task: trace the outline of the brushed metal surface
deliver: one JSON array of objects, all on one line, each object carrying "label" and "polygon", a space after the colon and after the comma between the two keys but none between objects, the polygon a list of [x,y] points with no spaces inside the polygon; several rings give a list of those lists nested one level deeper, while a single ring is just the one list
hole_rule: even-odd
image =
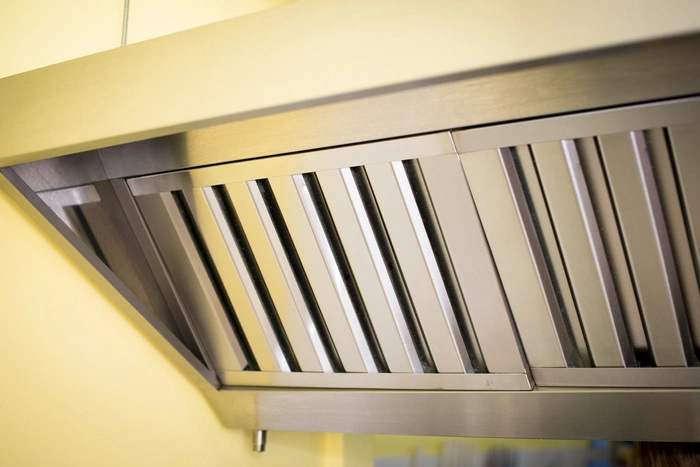
[{"label": "brushed metal surface", "polygon": [[[142,203],[152,198],[161,204],[155,217],[179,221],[170,190],[220,191],[231,199],[286,330],[294,335],[292,346],[306,373],[225,371],[217,362],[221,379],[244,385],[289,385],[297,389],[203,388],[227,427],[485,436],[635,439],[699,441],[700,398],[693,368],[596,369],[562,368],[576,363],[546,263],[509,147],[568,138],[583,138],[575,142],[591,199],[582,201],[581,179],[571,178],[577,203],[591,206],[581,213],[586,230],[595,222],[602,231],[596,242],[587,237],[607,310],[596,309],[592,316],[611,319],[610,279],[614,283],[635,351],[648,346],[634,295],[642,290],[637,276],[647,275],[641,305],[647,327],[657,329],[650,339],[657,364],[694,365],[690,328],[684,321],[685,284],[692,280],[688,257],[673,265],[679,254],[676,237],[682,237],[678,212],[689,220],[691,171],[684,181],[674,146],[674,162],[683,195],[675,214],[669,211],[664,184],[639,132],[626,146],[635,170],[611,174],[607,139],[617,133],[671,125],[670,140],[675,143],[673,130],[698,119],[700,100],[680,99],[665,106],[653,104],[488,127],[489,123],[698,93],[697,36],[628,47],[574,62],[538,63],[528,69],[508,70],[497,76],[450,77],[446,82],[407,83],[399,89],[366,90],[369,94],[337,96],[259,111],[267,116],[104,150],[100,154],[110,174],[134,175],[230,161],[437,131],[430,135],[245,162],[132,179],[128,182]],[[284,241],[275,237],[275,226],[256,180],[291,176],[321,170],[331,174],[325,184],[342,182],[337,191],[345,202],[347,225],[354,226],[365,269],[378,294],[379,314],[390,323],[388,337],[401,344],[393,355],[395,367],[421,372],[415,348],[405,338],[400,309],[374,234],[349,168],[365,165],[382,217],[401,215],[401,224],[386,223],[391,240],[410,238],[412,247],[397,255],[403,275],[421,275],[421,281],[405,279],[411,293],[431,293],[430,301],[419,295],[421,324],[438,322],[444,325],[442,341],[429,343],[430,351],[454,344],[435,283],[425,253],[428,243],[415,229],[418,219],[410,191],[396,179],[396,161],[455,153],[448,129],[479,125],[453,134],[462,167],[456,173],[467,178],[485,240],[495,259],[490,263],[500,277],[528,360],[543,381],[567,380],[582,382],[576,389],[514,391],[531,387],[528,368],[497,374],[462,374],[466,365],[452,374],[330,374],[311,319],[300,304],[298,285],[285,262]],[[125,132],[50,146],[56,133],[36,142],[31,158],[53,151],[89,147],[97,141],[133,141],[135,132]],[[637,200],[647,217],[641,229],[621,215],[619,189],[636,184]],[[176,268],[175,280],[196,288],[206,275],[208,264],[183,265],[186,257],[195,255],[191,245],[178,253],[184,268]],[[318,237],[303,201],[292,196],[296,218],[305,219],[305,238]],[[636,247],[626,271],[631,236],[646,233],[651,235],[653,248]],[[157,239],[162,246],[184,236],[188,227],[181,224]],[[601,280],[601,243],[610,260],[610,275]],[[573,146],[565,147],[567,177],[572,177]],[[606,174],[591,135],[601,135]],[[657,257],[654,271],[637,262],[644,255]],[[203,304],[221,292],[209,290],[195,302]],[[583,389],[601,382],[626,389]],[[321,246],[313,267],[327,266]],[[676,354],[656,352],[663,343],[676,348]],[[159,134],[162,129],[142,128],[141,136]],[[331,277],[323,293],[338,293]],[[376,375],[380,391],[366,390]],[[217,123],[243,117],[217,115]],[[562,243],[567,274],[571,266]],[[625,243],[618,238],[618,215]],[[615,203],[609,204],[608,180]],[[573,205],[571,196],[556,201]],[[96,128],[87,124],[83,136]],[[198,204],[210,208],[211,198]],[[490,360],[505,365],[505,357]],[[647,385],[658,389],[632,390]]]},{"label": "brushed metal surface", "polygon": [[[248,277],[247,289],[231,257],[239,252],[225,222],[217,221],[217,216],[222,217],[221,209],[211,189],[187,189],[183,192],[206,247],[210,253],[211,258],[242,328],[261,371],[290,370],[255,291],[249,292],[252,286]],[[249,296],[253,295],[254,299],[250,301]],[[252,304],[255,299],[255,311]]]},{"label": "brushed metal surface", "polygon": [[381,285],[380,279],[374,267],[368,246],[364,240],[363,234],[341,174],[336,170],[317,172],[317,178],[338,233],[339,238],[345,251],[362,299],[365,304],[369,316],[376,329],[382,330],[376,335],[390,371],[394,373],[413,372],[405,346],[411,345],[410,336],[406,336],[408,343],[404,344],[399,330],[400,326],[393,316]]},{"label": "brushed metal surface", "polygon": [[368,389],[387,390],[399,388],[403,390],[439,390],[443,391],[486,390],[502,391],[531,390],[532,386],[527,375],[523,373],[511,374],[493,374],[475,373],[466,375],[458,374],[400,374],[384,373],[374,374],[370,377],[355,373],[290,373],[268,372],[225,372],[221,376],[223,385],[235,387],[239,389],[283,387],[310,388],[322,389],[326,388],[345,389]]},{"label": "brushed metal surface", "polygon": [[468,185],[457,154],[419,158],[420,165],[459,282],[487,369],[494,373],[512,373],[524,371],[524,362],[517,344],[508,308]]},{"label": "brushed metal surface", "polygon": [[216,371],[233,370],[241,370],[246,367],[247,363],[241,347],[234,333],[201,258],[182,218],[178,207],[171,192],[137,198],[137,202],[152,234],[160,248],[160,252],[177,287],[185,301],[197,334],[200,334]]},{"label": "brushed metal surface", "polygon": [[290,233],[293,242],[318,304],[344,368],[348,372],[377,372],[376,366],[354,311],[344,306],[327,265],[325,257],[294,182],[291,177],[277,177],[269,180],[271,187]]},{"label": "brushed metal surface", "polygon": [[631,266],[632,272],[654,359],[657,366],[691,366],[695,360],[682,298],[662,211],[645,144],[641,132],[614,134],[599,137],[602,154]]},{"label": "brushed metal surface", "polygon": [[577,150],[580,154],[579,161],[587,183],[592,204],[594,206],[596,219],[599,224],[600,232],[613,278],[628,334],[635,353],[645,360],[649,352],[649,347],[641,317],[624,246],[602,163],[595,138],[589,137],[576,140]]},{"label": "brushed metal surface", "polygon": [[549,280],[538,275],[542,269],[537,267],[531,255],[530,244],[521,224],[521,215],[528,216],[527,211],[516,205],[511,189],[516,180],[507,178],[501,159],[501,154],[496,150],[460,154],[462,166],[472,192],[477,210],[507,298],[529,363],[533,367],[563,367],[573,363],[573,353],[570,348],[563,352],[549,309],[552,302],[546,299],[541,280]]},{"label": "brushed metal surface", "polygon": [[320,150],[281,157],[265,158],[247,161],[241,164],[229,164],[220,166],[196,168],[192,170],[152,175],[130,179],[129,184],[135,196],[184,188],[199,187],[292,175],[358,166],[373,163],[389,162],[415,158],[427,155],[449,154],[454,151],[449,132],[438,133],[325,150]]},{"label": "brushed metal surface", "polygon": [[580,112],[548,118],[550,125],[542,125],[540,119],[530,119],[519,122],[473,128],[453,132],[456,146],[460,152],[477,151],[499,147],[510,147],[527,144],[589,137],[595,135],[606,135],[661,126],[683,125],[695,122],[700,111],[700,99],[696,96],[683,98],[596,110],[588,112]]},{"label": "brushed metal surface", "polygon": [[552,221],[552,213],[544,194],[540,177],[536,169],[531,147],[527,145],[520,145],[510,149],[514,170],[514,176],[520,179],[519,185],[522,192],[521,202],[523,206],[523,212],[531,222],[526,232],[530,232],[530,242],[537,242],[542,253],[538,255],[540,267],[544,266],[548,272],[557,306],[551,310],[561,316],[560,320],[570,337],[575,354],[576,366],[591,366],[590,354],[580,321],[577,308],[570,285],[569,279],[561,252],[560,244],[556,235]]},{"label": "brushed metal surface", "polygon": [[387,230],[412,302],[438,372],[443,373],[461,373],[467,370],[456,346],[455,337],[451,332],[441,308],[438,296],[433,286],[428,268],[421,252],[420,244],[415,232],[398,182],[390,163],[367,165],[365,169]]},{"label": "brushed metal surface", "polygon": [[97,151],[90,151],[74,154],[14,166],[13,169],[35,192],[39,191],[54,190],[85,185],[108,179]]},{"label": "brushed metal surface", "polygon": [[[342,272],[339,262],[334,253],[331,241],[326,233],[320,213],[312,198],[309,185],[302,175],[293,175],[293,181],[309,220],[314,235],[318,243],[325,263],[339,298],[364,362],[368,371],[374,373],[379,370],[374,358],[373,352],[361,324],[359,315],[360,311],[355,304],[362,299],[361,296],[356,298],[354,303],[350,293],[359,293],[359,290],[350,291]],[[330,229],[336,229],[332,216],[327,222],[334,225],[326,227]],[[338,235],[339,244],[335,246],[340,249],[344,247]],[[374,332],[369,322],[370,329],[366,332]],[[347,280],[355,282],[355,276]],[[344,255],[347,263],[347,253],[343,250]],[[365,306],[363,301],[357,306]],[[351,268],[346,274],[352,274]],[[376,350],[381,353],[381,348]]]},{"label": "brushed metal surface", "polygon": [[532,144],[534,157],[547,200],[574,294],[579,315],[585,331],[593,362],[595,367],[637,366],[629,343],[614,286],[586,184],[581,171],[578,155],[573,142],[569,141]]},{"label": "brushed metal surface", "polygon": [[76,233],[80,231],[81,227],[75,219],[71,218],[66,208],[91,203],[95,203],[101,201],[96,189],[93,185],[84,185],[78,187],[59,189],[37,193],[44,203],[48,205],[60,219]]},{"label": "brushed metal surface", "polygon": [[532,371],[533,377],[538,387],[560,387],[583,388],[591,387],[606,388],[685,388],[692,389],[700,386],[700,369],[696,368],[627,368],[622,371],[615,368],[587,368],[559,369],[539,368]]},{"label": "brushed metal surface", "polygon": [[[111,177],[141,175],[163,170],[174,170],[193,166],[211,164],[410,135],[454,128],[461,128],[569,112],[605,108],[616,105],[648,102],[656,99],[687,96],[700,93],[700,66],[695,59],[697,52],[697,36],[629,47],[627,50],[609,51],[571,61],[559,58],[556,63],[538,64],[517,70],[484,70],[479,77],[447,77],[444,83],[406,83],[395,89],[375,89],[367,93],[320,100],[233,117],[234,122],[190,132],[192,127],[163,129],[158,136],[180,133],[175,135],[101,151],[107,172]],[[156,136],[152,132],[121,136],[92,146],[102,147]],[[42,152],[42,157],[84,150],[62,147],[62,152]],[[575,134],[562,134],[546,137],[538,141],[573,138]],[[617,130],[622,131],[650,127],[643,124]],[[222,121],[200,122],[203,127]],[[469,150],[487,149],[496,145],[488,145]],[[614,122],[616,118],[603,118],[607,122]],[[538,99],[532,99],[534,89]]]},{"label": "brushed metal surface", "polygon": [[[383,291],[383,295],[387,302],[412,370],[418,373],[423,372],[423,367],[417,346],[413,340],[395,290],[392,283],[387,266],[383,258],[377,239],[374,234],[366,209],[361,198],[357,184],[349,168],[345,168],[340,170],[343,183],[346,188],[364,240]],[[319,172],[320,180],[323,180],[324,172]],[[367,290],[368,284],[363,286]],[[327,182],[333,181],[326,178]]]},{"label": "brushed metal surface", "polygon": [[93,183],[100,199],[100,203],[89,203],[81,206],[81,211],[108,266],[125,284],[175,335],[182,339],[189,331],[182,332],[182,326],[178,326],[173,316],[176,311],[171,311],[148,264],[141,253],[140,246],[122,209],[110,182],[106,181]]},{"label": "brushed metal surface", "polygon": [[124,213],[143,254],[145,260],[148,264],[151,272],[156,280],[166,302],[169,310],[177,324],[183,343],[193,352],[198,354],[202,361],[207,367],[212,368],[213,366],[201,337],[195,330],[191,317],[182,298],[178,292],[173,280],[169,274],[163,259],[158,250],[153,238],[133,197],[130,192],[126,183],[123,179],[109,181],[120,206]]},{"label": "brushed metal surface", "polygon": [[250,191],[245,183],[226,184],[226,192],[238,214],[241,223],[251,248],[256,258],[263,277],[290,342],[292,348],[302,371],[323,371],[321,360],[322,356],[317,354],[320,345],[317,335],[314,335],[314,328],[310,326],[306,318],[300,315],[279,265],[277,257],[267,236],[266,230]]},{"label": "brushed metal surface", "polygon": [[214,371],[209,368],[149,310],[81,239],[67,226],[58,217],[11,168],[1,168],[0,173],[0,189],[16,202],[20,207],[58,247],[91,280],[101,292],[118,306],[128,320],[143,332],[145,337],[151,341],[161,352],[181,370],[183,375],[204,393],[218,390],[220,383]]},{"label": "brushed metal surface", "polygon": [[226,426],[247,429],[282,429],[316,431],[338,431],[346,433],[385,433],[389,434],[529,438],[676,441],[700,441],[700,392],[694,390],[538,389],[531,391],[486,391],[480,392],[436,391],[244,390],[224,390],[209,399],[220,413]]},{"label": "brushed metal surface", "polygon": [[101,199],[94,185],[85,185],[67,188],[38,192],[39,197],[47,204],[58,207],[71,206],[100,202]]},{"label": "brushed metal surface", "polygon": [[[693,263],[696,276],[700,271],[700,201],[700,188],[697,183],[700,178],[700,161],[697,156],[698,148],[700,148],[700,125],[696,124],[674,126],[668,129],[668,134],[672,148],[681,199],[688,232],[688,238],[691,243]],[[681,263],[679,268],[692,330],[696,349],[700,346],[700,314],[698,314],[697,302],[692,290],[697,290],[697,278],[695,283],[692,282],[692,272],[687,261],[687,253],[678,249],[677,254]],[[690,282],[686,286],[686,281]]]},{"label": "brushed metal surface", "polygon": [[[466,372],[474,372],[470,354],[465,341],[465,337],[461,333],[456,314],[464,311],[454,307],[448,292],[432,245],[414,195],[414,191],[410,183],[404,166],[401,161],[393,161],[391,165],[412,225],[435,292],[437,296],[443,316],[449,330],[451,338]],[[463,318],[468,319],[468,315]]]}]

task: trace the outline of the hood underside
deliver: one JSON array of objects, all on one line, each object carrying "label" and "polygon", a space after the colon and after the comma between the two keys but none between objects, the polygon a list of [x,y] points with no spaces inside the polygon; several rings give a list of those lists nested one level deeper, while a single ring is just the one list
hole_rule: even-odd
[{"label": "hood underside", "polygon": [[[460,126],[462,107],[451,108],[444,120],[423,120],[408,113],[382,133],[381,113],[371,113],[354,128],[373,128],[369,133],[344,131],[315,138],[290,114],[258,120],[258,140],[268,129],[270,139],[255,147],[242,122],[5,168],[2,173],[91,261],[110,268],[110,280],[215,389],[208,395],[229,425],[262,428],[501,436],[700,439],[695,420],[700,406],[700,183],[700,97],[695,97],[700,69],[694,64],[684,92],[670,92],[662,81],[646,100],[615,91],[607,101],[594,92],[591,104],[581,103],[585,88],[538,114]],[[473,80],[299,111],[302,119],[356,112],[399,100],[414,113],[429,105],[441,109],[465,97]],[[506,415],[501,407],[524,404],[523,419],[543,422],[528,432],[525,423],[473,426],[454,421],[411,427],[396,412],[402,406],[417,404],[417,414],[459,403],[458,396],[484,405],[480,418]],[[601,407],[615,407],[624,396],[629,402],[628,415],[646,405],[656,414],[673,409],[674,422],[646,430],[633,420],[608,429],[583,413],[597,398]],[[386,422],[352,420],[353,407],[386,414]],[[289,132],[273,125],[295,121],[303,139],[291,141]],[[299,422],[291,416],[303,408],[317,414],[320,421]],[[688,51],[699,42],[693,38],[665,45]],[[254,414],[242,410],[247,396],[256,398]],[[553,421],[555,411],[574,416],[576,422]],[[522,107],[539,98],[518,96]],[[639,58],[618,66],[639,67]],[[606,83],[593,73],[591,82]],[[572,61],[569,70],[584,66]]]}]

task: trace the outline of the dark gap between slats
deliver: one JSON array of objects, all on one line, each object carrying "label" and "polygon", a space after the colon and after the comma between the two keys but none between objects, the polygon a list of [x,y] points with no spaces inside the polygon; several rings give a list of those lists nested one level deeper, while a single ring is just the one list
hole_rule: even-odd
[{"label": "dark gap between slats", "polygon": [[[695,244],[690,235],[691,230],[690,223],[688,216],[688,208],[685,198],[681,192],[681,184],[677,166],[675,153],[668,128],[663,128],[664,141],[669,159],[669,161],[673,175],[674,191],[680,206],[683,219],[683,226],[691,253],[692,264],[697,278],[698,276],[698,253]],[[694,334],[691,329],[692,319],[692,314],[686,305],[685,312],[689,327],[689,333],[696,359],[700,361],[700,341],[696,341]],[[683,288],[681,285],[681,291],[684,301],[687,299],[683,293]],[[674,257],[677,255],[676,251],[672,248]],[[679,275],[679,283],[680,281],[680,270],[677,270]],[[645,132],[645,139],[649,134]],[[657,179],[657,186],[660,184]],[[651,145],[647,143],[649,149]],[[667,219],[667,226],[669,225]]]},{"label": "dark gap between slats", "polygon": [[209,252],[205,245],[204,241],[200,232],[195,223],[193,215],[185,198],[181,191],[173,191],[172,195],[195,246],[205,267],[206,271],[232,327],[235,336],[247,361],[247,365],[243,370],[258,371],[259,367],[237,317],[234,311]]},{"label": "dark gap between slats", "polygon": [[292,238],[289,232],[268,180],[260,179],[257,183],[271,218],[276,231],[291,267],[305,303],[323,346],[332,368],[334,372],[340,373],[345,372],[343,365],[316,299],[312,288],[302,264]]},{"label": "dark gap between slats", "polygon": [[341,273],[343,281],[347,289],[364,336],[379,372],[389,372],[389,368],[382,351],[369,315],[346,254],[329,210],[319,182],[315,174],[311,173],[302,175],[309,190],[314,207],[321,221],[322,227],[330,245],[334,259]]},{"label": "dark gap between slats", "polygon": [[622,231],[619,213],[619,209],[613,197],[608,172],[602,154],[602,149],[598,136],[594,137],[596,150],[605,179],[608,195],[612,205],[617,229],[620,234],[622,242],[625,259],[630,276],[639,313],[639,317],[641,321],[644,332],[647,345],[646,349],[633,348],[640,367],[656,367],[653,356],[647,325],[642,308],[636,282],[633,274],[629,255]]},{"label": "dark gap between slats", "polygon": [[[513,163],[519,179],[527,206],[544,259],[550,280],[553,286],[560,313],[563,321],[565,323],[566,337],[572,343],[571,347],[574,351],[576,367],[585,367],[590,360],[590,352],[585,336],[585,332],[581,324],[577,310],[574,310],[579,321],[579,326],[582,330],[588,355],[582,355],[575,340],[570,319],[566,309],[562,294],[561,287],[554,272],[551,256],[541,226],[541,222],[549,222],[555,234],[557,252],[561,257],[561,249],[552,222],[543,188],[537,172],[533,156],[528,145],[527,154],[520,154],[515,147],[509,148],[513,156]],[[522,157],[531,158],[538,180],[538,187],[528,187],[520,159]],[[547,211],[547,219],[540,219],[535,208],[531,193],[534,188],[541,191]],[[570,289],[568,273],[564,264],[567,285]],[[572,292],[572,299],[575,300]]]},{"label": "dark gap between slats", "polygon": [[[580,366],[587,367],[595,366],[589,344],[586,330],[583,324],[579,310],[579,306],[568,269],[559,237],[549,204],[533,152],[532,147],[528,145],[528,155],[518,155],[521,157],[529,157],[532,162],[538,182],[538,187],[542,195],[547,212],[547,220],[550,224],[555,238],[557,252],[561,260],[565,274],[566,284],[570,292],[573,301],[578,322],[585,342],[587,355],[578,354],[577,361],[580,357]],[[560,304],[560,308],[567,324],[567,328],[572,336],[568,314],[566,313],[560,287],[556,280],[553,278],[558,300]],[[536,220],[535,225],[539,235],[539,220]],[[550,268],[550,258],[546,257],[548,268]],[[529,198],[528,189],[526,187],[526,197]],[[518,166],[517,157],[516,158],[516,167]],[[517,154],[514,148],[514,153]]]},{"label": "dark gap between slats", "polygon": [[299,373],[301,369],[268,289],[234,207],[227,192],[223,186],[213,186],[212,189],[223,212],[228,226],[244,262],[247,270],[271,327],[290,370]]},{"label": "dark gap between slats", "polygon": [[404,168],[425,229],[439,269],[441,277],[453,309],[459,330],[468,350],[471,364],[475,372],[488,372],[487,367],[478,342],[459,283],[457,279],[451,259],[424,179],[418,161],[414,159],[403,161]]},{"label": "dark gap between slats", "polygon": [[373,193],[369,180],[363,167],[352,167],[351,171],[378,245],[391,280],[392,286],[399,302],[408,329],[425,373],[437,373],[437,369],[431,354],[409,293],[407,288],[382,218]]}]

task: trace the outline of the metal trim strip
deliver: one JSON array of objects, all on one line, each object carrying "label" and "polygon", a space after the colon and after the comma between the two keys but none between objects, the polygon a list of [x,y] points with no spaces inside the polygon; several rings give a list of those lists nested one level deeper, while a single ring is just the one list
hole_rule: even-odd
[{"label": "metal trim strip", "polygon": [[485,374],[481,373],[463,374],[407,374],[377,373],[372,375],[352,373],[289,373],[228,371],[221,374],[223,384],[241,390],[252,387],[301,388],[329,389],[334,388],[341,389],[426,390],[457,391],[469,390],[518,391],[532,390],[533,386],[525,373],[507,374]]},{"label": "metal trim strip", "polygon": [[621,388],[700,388],[700,368],[667,368],[571,368],[565,369],[537,368],[532,371],[535,384],[540,387]]}]

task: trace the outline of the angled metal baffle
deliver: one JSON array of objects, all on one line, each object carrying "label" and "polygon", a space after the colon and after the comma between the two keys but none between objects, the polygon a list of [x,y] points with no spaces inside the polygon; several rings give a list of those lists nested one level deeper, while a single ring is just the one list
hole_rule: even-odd
[{"label": "angled metal baffle", "polygon": [[[226,425],[254,430],[254,450],[264,451],[266,429],[479,436],[631,439],[700,441],[700,184],[700,67],[691,60],[698,38],[686,38],[613,54],[494,75],[492,81],[470,78],[296,111],[285,117],[306,127],[332,116],[338,140],[280,132],[268,117],[24,164],[2,169],[4,186],[32,210],[134,307],[178,354]],[[572,95],[551,95],[546,108],[472,111],[466,104],[472,89],[517,91],[527,76],[533,88],[571,76],[581,80]],[[671,60],[687,74],[671,93],[662,74],[638,87],[617,91],[610,76],[633,75],[654,57]],[[386,132],[365,132],[363,115],[380,125],[388,101],[412,111],[386,124]],[[257,125],[257,138],[278,139],[263,146],[278,149],[257,154],[239,125]],[[417,126],[411,116],[420,111],[410,102],[422,102],[431,116]]]}]

